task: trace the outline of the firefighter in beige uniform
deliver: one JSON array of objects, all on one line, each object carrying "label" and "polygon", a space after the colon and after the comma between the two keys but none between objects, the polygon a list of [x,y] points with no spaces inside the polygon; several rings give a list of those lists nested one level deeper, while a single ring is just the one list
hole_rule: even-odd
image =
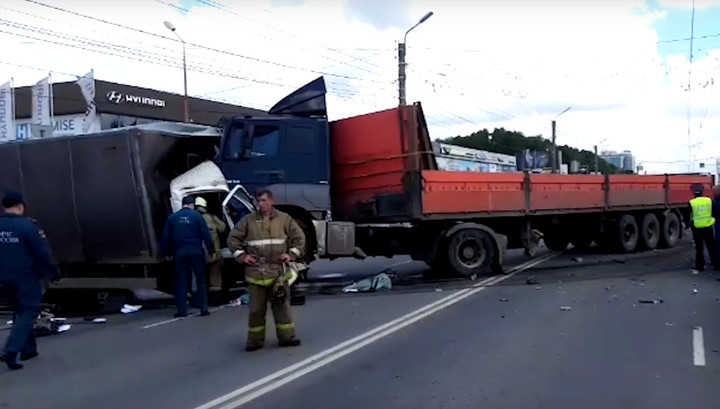
[{"label": "firefighter in beige uniform", "polygon": [[200,212],[208,227],[214,246],[214,256],[207,261],[207,272],[210,290],[220,290],[222,286],[222,272],[223,260],[221,252],[220,239],[220,234],[224,233],[226,229],[226,224],[216,216],[207,212],[207,201],[201,197],[196,198],[195,207],[198,212]]},{"label": "firefighter in beige uniform", "polygon": [[305,244],[304,232],[289,215],[274,208],[272,192],[263,189],[255,193],[259,210],[244,217],[231,232],[228,239],[229,248],[238,262],[246,264],[245,273],[250,299],[250,310],[248,336],[246,351],[254,351],[263,347],[265,338],[265,319],[268,301],[271,305],[280,346],[300,346],[300,340],[296,339],[294,325],[290,313],[289,298],[290,292],[288,281],[292,275],[286,265],[302,255]]}]

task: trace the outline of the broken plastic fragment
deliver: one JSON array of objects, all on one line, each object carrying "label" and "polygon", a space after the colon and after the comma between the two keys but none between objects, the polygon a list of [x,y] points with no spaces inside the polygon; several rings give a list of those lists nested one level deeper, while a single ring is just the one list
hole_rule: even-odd
[{"label": "broken plastic fragment", "polygon": [[138,311],[143,307],[141,306],[135,306],[127,304],[126,304],[122,307],[121,312],[124,314],[134,313]]},{"label": "broken plastic fragment", "polygon": [[59,333],[65,332],[71,329],[71,325],[69,324],[62,324],[64,325],[61,325],[57,328],[56,332]]}]

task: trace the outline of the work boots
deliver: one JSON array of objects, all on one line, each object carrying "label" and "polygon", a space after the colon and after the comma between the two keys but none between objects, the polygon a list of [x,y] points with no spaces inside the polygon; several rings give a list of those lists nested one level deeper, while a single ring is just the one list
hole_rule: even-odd
[{"label": "work boots", "polygon": [[291,339],[289,340],[283,340],[279,341],[279,346],[282,347],[296,347],[301,345],[301,341],[298,339]]},{"label": "work boots", "polygon": [[8,367],[9,369],[14,370],[18,370],[24,367],[20,362],[20,354],[7,354],[7,353],[0,356],[0,362],[4,362]]}]

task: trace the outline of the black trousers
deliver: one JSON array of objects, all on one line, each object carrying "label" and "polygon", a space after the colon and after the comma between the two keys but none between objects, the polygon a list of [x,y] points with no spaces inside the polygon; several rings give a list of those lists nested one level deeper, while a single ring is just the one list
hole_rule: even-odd
[{"label": "black trousers", "polygon": [[197,286],[197,303],[202,312],[208,312],[208,296],[205,270],[206,266],[205,255],[183,255],[175,257],[175,274],[176,304],[178,314],[187,315],[187,298],[188,286],[191,281],[191,274],[195,275]]},{"label": "black trousers", "polygon": [[695,245],[695,269],[700,271],[704,270],[705,263],[704,250],[707,249],[712,263],[716,268],[720,267],[718,263],[717,256],[715,249],[714,227],[701,228],[692,228],[693,237]]}]

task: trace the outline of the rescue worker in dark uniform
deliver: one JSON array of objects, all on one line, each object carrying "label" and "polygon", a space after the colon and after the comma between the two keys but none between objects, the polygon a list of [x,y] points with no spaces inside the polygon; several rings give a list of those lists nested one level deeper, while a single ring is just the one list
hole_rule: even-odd
[{"label": "rescue worker in dark uniform", "polygon": [[705,263],[704,252],[704,247],[708,251],[711,261],[716,270],[720,270],[720,265],[715,250],[715,244],[714,231],[716,212],[715,212],[712,199],[703,195],[704,187],[699,184],[695,184],[692,188],[695,198],[689,201],[689,214],[690,218],[689,222],[692,232],[695,245],[695,263],[693,271],[694,274],[704,270]]},{"label": "rescue worker in dark uniform", "polygon": [[[717,218],[720,213],[720,185],[715,185],[713,188],[713,215]],[[714,227],[715,231],[715,255],[720,263],[720,223],[717,223],[717,219]]]},{"label": "rescue worker in dark uniform", "polygon": [[245,273],[250,300],[250,309],[248,335],[246,347],[246,351],[254,351],[263,348],[265,339],[265,320],[268,302],[271,303],[276,329],[280,347],[300,346],[300,340],[295,337],[295,327],[291,316],[289,303],[290,293],[288,281],[293,278],[286,264],[300,257],[305,246],[305,239],[303,231],[289,215],[274,208],[273,194],[268,190],[261,189],[256,194],[259,210],[243,217],[230,234],[228,240],[229,248],[238,262],[246,264]]},{"label": "rescue worker in dark uniform", "polygon": [[5,212],[0,215],[0,282],[7,293],[14,313],[13,326],[0,358],[11,370],[24,368],[20,361],[31,359],[38,355],[33,329],[35,319],[40,312],[43,293],[42,281],[59,278],[59,271],[52,259],[44,233],[35,221],[24,216],[25,208],[21,193],[16,191],[7,191],[1,201]]},{"label": "rescue worker in dark uniform", "polygon": [[191,195],[182,199],[183,208],[171,215],[167,221],[162,238],[161,247],[167,259],[173,259],[175,264],[175,281],[177,311],[175,317],[181,318],[187,316],[187,293],[191,274],[194,274],[197,284],[198,307],[201,311],[201,316],[209,316],[208,295],[205,273],[205,248],[211,258],[214,254],[214,246],[207,226],[201,214],[194,209],[195,200]]}]

